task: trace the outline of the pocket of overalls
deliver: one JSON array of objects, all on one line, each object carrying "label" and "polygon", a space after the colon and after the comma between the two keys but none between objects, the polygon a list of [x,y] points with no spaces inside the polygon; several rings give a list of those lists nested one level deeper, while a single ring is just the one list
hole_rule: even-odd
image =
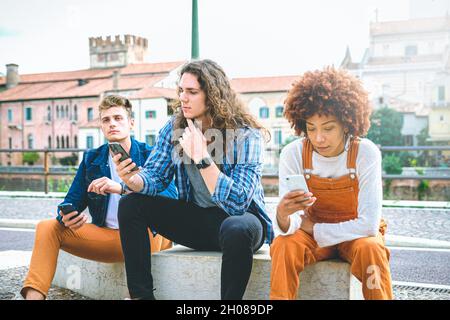
[{"label": "pocket of overalls", "polygon": [[337,223],[357,218],[357,200],[355,195],[355,191],[353,187],[345,187],[347,188],[335,189],[315,189],[313,193],[317,199],[312,208],[315,216],[324,222],[333,223]]}]

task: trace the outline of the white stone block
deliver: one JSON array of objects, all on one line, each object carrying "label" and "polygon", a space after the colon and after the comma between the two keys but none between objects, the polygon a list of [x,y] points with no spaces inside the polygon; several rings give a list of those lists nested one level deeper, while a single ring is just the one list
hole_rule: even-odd
[{"label": "white stone block", "polygon": [[[220,299],[220,286],[221,252],[200,252],[181,246],[176,246],[172,249],[157,253],[152,256],[152,269],[157,299],[167,299],[176,300],[181,299],[192,300],[203,299],[210,300]],[[53,283],[58,286],[70,289],[83,295],[96,299],[122,299],[128,296],[128,291],[126,285],[124,263],[107,264],[82,259],[61,251],[57,270]],[[328,260],[306,267],[300,276],[300,287],[298,293],[299,299],[362,299],[361,283],[350,273],[350,267],[348,263],[338,260]],[[252,272],[244,298],[248,300],[265,300],[269,299],[271,265],[269,253],[269,248],[266,244],[254,256]]]}]

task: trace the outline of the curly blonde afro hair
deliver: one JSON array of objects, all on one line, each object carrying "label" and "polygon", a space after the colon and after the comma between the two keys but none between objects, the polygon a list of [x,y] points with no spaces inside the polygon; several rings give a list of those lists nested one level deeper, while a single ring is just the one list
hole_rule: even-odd
[{"label": "curly blonde afro hair", "polygon": [[297,135],[307,134],[306,127],[306,120],[315,115],[335,116],[353,136],[365,136],[370,126],[370,120],[371,108],[367,91],[364,89],[360,80],[353,76],[343,69],[336,69],[333,67],[327,67],[323,70],[304,73],[298,81],[294,82],[293,87],[291,88],[285,101],[285,108],[284,115],[290,123],[292,128],[294,128]]}]

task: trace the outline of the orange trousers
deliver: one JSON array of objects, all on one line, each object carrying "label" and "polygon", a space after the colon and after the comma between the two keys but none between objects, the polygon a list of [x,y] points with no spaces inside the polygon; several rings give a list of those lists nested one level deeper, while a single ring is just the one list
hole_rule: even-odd
[{"label": "orange trousers", "polygon": [[271,282],[270,299],[278,299],[291,300],[296,299],[300,280],[300,273],[306,266],[322,260],[339,257],[351,264],[351,273],[362,283],[363,295],[366,300],[393,299],[391,275],[389,264],[390,251],[384,246],[384,239],[380,232],[376,237],[367,237],[341,243],[335,246],[320,248],[311,236],[301,229],[292,235],[276,237],[271,246],[270,251],[272,261]]},{"label": "orange trousers", "polygon": [[[24,298],[28,288],[33,288],[46,296],[51,285],[56,270],[58,255],[60,249],[79,257],[91,260],[108,263],[123,262],[124,260],[121,246],[119,230],[100,227],[93,224],[87,223],[77,230],[73,231],[69,228],[64,227],[55,219],[41,221],[37,226],[35,236],[35,240],[28,274],[24,282],[21,293]],[[167,249],[172,247],[172,242],[159,235],[155,236],[149,231],[152,253]]]}]

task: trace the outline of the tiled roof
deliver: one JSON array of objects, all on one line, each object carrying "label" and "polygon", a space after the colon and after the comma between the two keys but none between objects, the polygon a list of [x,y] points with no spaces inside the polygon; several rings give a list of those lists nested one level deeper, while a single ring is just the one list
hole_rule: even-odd
[{"label": "tiled roof", "polygon": [[[97,96],[106,91],[113,90],[113,78],[106,78],[104,79],[97,79],[89,80],[87,84],[80,86],[77,80],[50,82],[42,82],[26,84],[20,84],[17,86],[0,93],[0,101],[34,100],[39,99],[48,99],[72,97],[78,97]],[[145,87],[151,86],[164,79],[164,76],[123,76],[119,77],[118,86],[119,90],[139,90]]]},{"label": "tiled roof", "polygon": [[396,21],[379,22],[371,23],[370,28],[370,32],[372,36],[384,35],[388,35],[398,33],[412,33],[425,32],[448,31],[450,27],[450,18],[446,17],[435,17],[431,18],[411,19],[408,20]]},{"label": "tiled roof", "polygon": [[[0,92],[0,101],[10,101],[75,97],[97,96],[106,91],[113,90],[113,71],[120,70],[118,85],[118,90],[138,90],[152,86],[166,77],[168,73],[182,65],[184,62],[180,62],[176,62],[136,64],[132,64],[122,68],[98,69],[79,70],[75,71],[20,75],[20,82],[16,87]],[[78,79],[88,80],[86,84],[79,86]],[[0,86],[5,80],[5,76],[0,79]],[[164,94],[170,95],[166,91]]]},{"label": "tiled roof", "polygon": [[300,78],[300,76],[279,76],[277,77],[265,77],[243,78],[236,78],[231,80],[233,89],[240,93],[263,92],[284,92],[289,90],[294,82]]},{"label": "tiled roof", "polygon": [[[95,69],[78,70],[62,72],[55,72],[32,74],[20,74],[20,84],[39,82],[47,82],[82,79],[94,79],[111,77],[115,70],[120,70],[120,75],[130,75],[160,73],[168,73],[174,69],[182,65],[185,61],[179,61],[177,62],[149,63],[137,64],[131,64],[125,67],[121,68]],[[0,85],[5,84],[6,77],[0,77]]]},{"label": "tiled roof", "polygon": [[162,98],[176,99],[177,97],[176,91],[177,90],[173,89],[154,87],[149,87],[141,89],[134,94],[130,96],[129,95],[129,99],[144,99],[157,98],[164,97]]}]

